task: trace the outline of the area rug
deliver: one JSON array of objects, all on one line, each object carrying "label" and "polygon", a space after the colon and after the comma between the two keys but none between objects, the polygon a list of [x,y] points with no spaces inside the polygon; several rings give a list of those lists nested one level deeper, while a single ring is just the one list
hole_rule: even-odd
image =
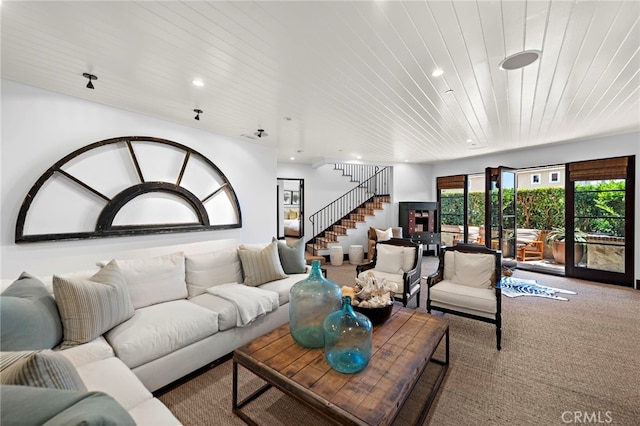
[{"label": "area rug", "polygon": [[546,286],[538,284],[535,280],[521,279],[510,277],[504,277],[501,282],[501,289],[502,295],[512,298],[522,296],[534,296],[554,299],[559,300],[568,301],[569,299],[556,294],[578,294],[576,292]]}]

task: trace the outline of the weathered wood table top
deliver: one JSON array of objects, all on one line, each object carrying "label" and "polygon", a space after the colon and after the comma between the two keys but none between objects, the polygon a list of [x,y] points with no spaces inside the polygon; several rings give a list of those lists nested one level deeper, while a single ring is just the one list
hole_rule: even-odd
[{"label": "weathered wood table top", "polygon": [[[390,319],[383,324],[374,327],[372,343],[372,355],[368,366],[357,374],[343,374],[332,369],[327,362],[322,348],[310,349],[297,345],[290,336],[288,323],[236,350],[233,355],[233,411],[248,424],[257,424],[240,409],[273,386],[288,394],[340,424],[375,425],[386,425],[393,421],[430,360],[443,366],[442,370],[426,403],[421,417],[424,418],[447,369],[449,359],[449,346],[448,323],[441,318],[409,309],[396,307]],[[267,382],[265,386],[238,403],[237,380],[238,364],[243,366]],[[432,359],[433,354],[446,335],[446,357],[444,361]]]}]

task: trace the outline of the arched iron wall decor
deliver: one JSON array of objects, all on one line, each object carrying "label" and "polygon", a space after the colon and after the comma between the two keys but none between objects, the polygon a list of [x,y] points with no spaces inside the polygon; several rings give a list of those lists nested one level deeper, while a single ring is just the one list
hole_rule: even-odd
[{"label": "arched iron wall decor", "polygon": [[[50,167],[36,182],[25,197],[18,215],[15,236],[16,243],[96,238],[240,228],[242,224],[240,207],[233,187],[218,167],[206,157],[191,148],[172,141],[153,137],[130,136],[109,139],[93,143],[70,153]],[[174,220],[166,221],[168,215]],[[55,193],[46,195],[47,191]]]}]

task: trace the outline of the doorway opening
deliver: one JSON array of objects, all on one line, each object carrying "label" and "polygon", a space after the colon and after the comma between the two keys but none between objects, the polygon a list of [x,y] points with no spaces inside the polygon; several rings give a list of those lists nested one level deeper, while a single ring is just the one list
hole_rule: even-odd
[{"label": "doorway opening", "polygon": [[277,178],[277,230],[276,234],[278,239],[284,239],[293,241],[304,237],[304,179],[288,178]]}]

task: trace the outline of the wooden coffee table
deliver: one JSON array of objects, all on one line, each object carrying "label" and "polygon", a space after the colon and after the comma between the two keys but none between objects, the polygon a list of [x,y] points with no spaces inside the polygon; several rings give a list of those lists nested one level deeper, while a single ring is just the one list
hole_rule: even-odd
[{"label": "wooden coffee table", "polygon": [[[449,324],[441,318],[399,307],[394,308],[391,318],[383,324],[374,327],[372,356],[367,367],[357,374],[343,374],[332,369],[326,361],[323,348],[309,349],[297,345],[290,336],[288,323],[236,350],[233,354],[233,384],[232,407],[234,413],[248,424],[258,425],[241,409],[273,386],[341,425],[386,425],[392,423],[430,361],[442,366],[431,393],[426,399],[419,424],[423,422],[446,372],[449,362]],[[238,364],[268,383],[239,402],[238,400]],[[445,337],[445,361],[434,359],[432,355]]]}]

